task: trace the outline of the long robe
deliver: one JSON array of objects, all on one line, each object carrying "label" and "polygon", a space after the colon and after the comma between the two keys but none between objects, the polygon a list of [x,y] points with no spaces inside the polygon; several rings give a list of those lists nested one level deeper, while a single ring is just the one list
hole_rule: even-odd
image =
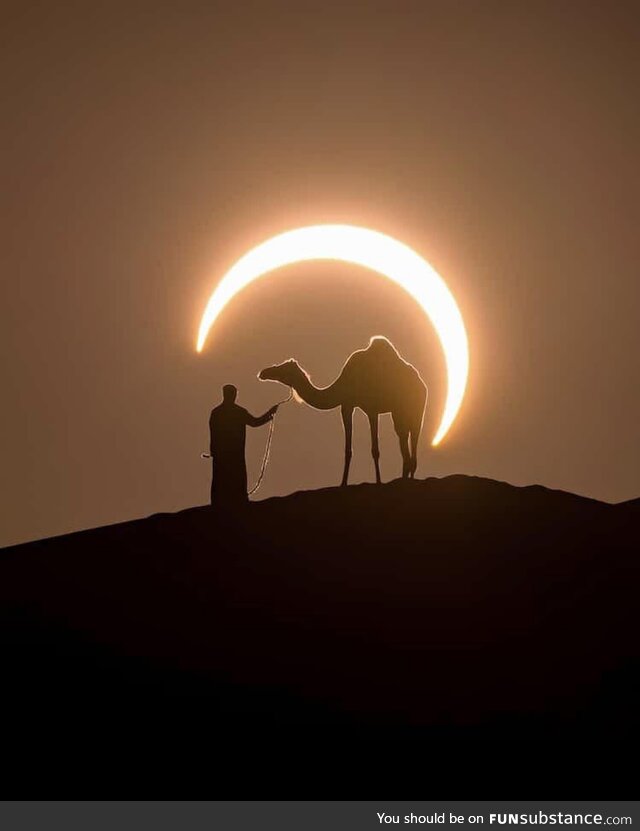
[{"label": "long robe", "polygon": [[270,411],[259,417],[255,417],[242,407],[234,403],[224,402],[211,411],[209,420],[210,438],[210,451],[212,458],[211,505],[232,507],[248,503],[247,476],[245,454],[246,426],[257,427],[269,422],[271,415]]}]

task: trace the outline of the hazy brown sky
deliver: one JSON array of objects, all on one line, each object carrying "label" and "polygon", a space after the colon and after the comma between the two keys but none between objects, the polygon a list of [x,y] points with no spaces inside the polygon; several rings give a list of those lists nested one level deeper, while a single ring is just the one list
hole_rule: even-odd
[{"label": "hazy brown sky", "polygon": [[[4,12],[0,48],[2,95],[2,517],[0,543],[5,544],[207,502],[209,466],[198,457],[207,447],[207,419],[225,381],[240,386],[239,402],[258,413],[280,397],[283,388],[256,380],[259,368],[295,355],[319,384],[331,382],[348,354],[381,332],[420,369],[432,392],[418,475],[479,474],[521,484],[538,483],[614,501],[640,496],[639,283],[640,118],[637,2],[484,2],[294,3],[15,4]],[[471,344],[471,379],[461,414],[441,448],[428,447],[443,404],[443,361],[438,343],[413,301],[387,280],[356,268],[324,263],[293,266],[255,284],[235,299],[216,325],[203,357],[193,351],[199,317],[216,280],[247,249],[280,230],[317,222],[348,222],[381,230],[413,246],[446,278],[463,312]],[[271,464],[260,497],[338,483],[343,462],[340,416],[289,403],[278,418]],[[366,420],[357,415],[353,481],[373,478]],[[386,479],[400,474],[400,458],[394,435],[384,423],[381,466]],[[257,473],[266,436],[266,427],[251,434],[249,479]]]}]

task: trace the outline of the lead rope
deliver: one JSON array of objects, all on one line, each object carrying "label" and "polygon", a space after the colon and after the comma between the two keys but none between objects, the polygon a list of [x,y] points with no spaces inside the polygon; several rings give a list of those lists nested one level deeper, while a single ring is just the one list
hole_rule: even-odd
[{"label": "lead rope", "polygon": [[[259,476],[253,488],[248,492],[248,496],[253,495],[260,487],[266,471],[270,455],[270,450],[275,424],[276,413],[274,413],[271,422],[263,460]],[[293,395],[293,388],[290,388],[290,392],[288,397],[277,403],[277,407],[290,401]]]}]

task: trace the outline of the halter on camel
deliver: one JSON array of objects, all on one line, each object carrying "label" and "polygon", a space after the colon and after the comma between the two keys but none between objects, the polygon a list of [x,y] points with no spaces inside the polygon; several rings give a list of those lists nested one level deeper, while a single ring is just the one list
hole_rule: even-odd
[{"label": "halter on camel", "polygon": [[[248,496],[253,495],[260,487],[266,471],[270,455],[270,450],[275,424],[276,412],[271,419],[269,432],[267,440],[263,459],[259,476],[253,488],[248,492]],[[293,396],[293,388],[291,388],[288,397],[278,402],[275,406],[279,407],[281,404],[288,403]],[[200,456],[203,459],[210,459],[212,454],[206,453],[201,453]]]}]

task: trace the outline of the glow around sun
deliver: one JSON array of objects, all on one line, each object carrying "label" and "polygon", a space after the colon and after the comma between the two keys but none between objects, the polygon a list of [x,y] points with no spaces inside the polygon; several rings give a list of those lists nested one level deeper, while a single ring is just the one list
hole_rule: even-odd
[{"label": "glow around sun", "polygon": [[432,441],[433,446],[438,445],[449,430],[461,406],[467,383],[469,364],[468,340],[462,316],[454,298],[443,279],[426,261],[408,246],[384,234],[369,229],[346,225],[318,225],[292,230],[273,237],[252,249],[239,259],[223,277],[211,295],[201,320],[197,342],[197,351],[201,352],[210,330],[218,316],[235,295],[256,279],[281,267],[299,262],[322,259],[342,261],[362,266],[385,276],[407,291],[421,307],[434,326],[443,349],[447,371],[448,391],[441,422]]}]

